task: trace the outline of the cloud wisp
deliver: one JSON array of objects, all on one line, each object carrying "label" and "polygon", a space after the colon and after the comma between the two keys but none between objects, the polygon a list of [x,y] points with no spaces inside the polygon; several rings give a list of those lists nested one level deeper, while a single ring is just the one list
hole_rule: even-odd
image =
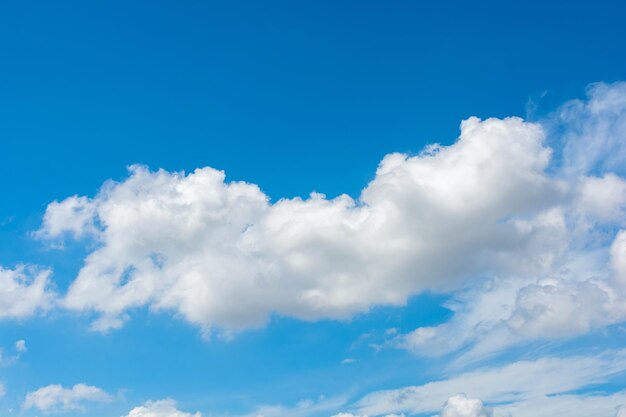
[{"label": "cloud wisp", "polygon": [[[518,417],[549,416],[547,412],[532,414],[543,404],[549,409],[563,408],[565,402],[576,403],[590,397],[594,404],[603,397],[605,403],[604,410],[613,410],[624,401],[624,393],[608,394],[595,393],[584,395],[570,395],[571,392],[595,385],[605,383],[626,371],[626,351],[608,351],[595,356],[551,357],[542,358],[532,361],[520,361],[497,367],[488,367],[456,375],[449,378],[420,385],[376,392],[367,395],[354,404],[360,415],[378,416],[394,413],[414,414],[435,412],[443,408],[441,416],[446,416],[446,407],[451,416],[465,416],[459,410],[465,409],[477,413],[476,416],[487,417],[491,411],[475,400],[468,401],[462,397],[477,398],[493,405],[495,417],[511,415]],[[553,414],[553,416],[584,416],[584,413],[574,414]],[[589,407],[581,408],[588,411]]]}]

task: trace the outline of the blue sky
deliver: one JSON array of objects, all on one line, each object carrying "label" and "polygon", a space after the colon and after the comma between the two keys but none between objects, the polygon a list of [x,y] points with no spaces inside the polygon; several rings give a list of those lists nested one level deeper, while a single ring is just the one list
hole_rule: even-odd
[{"label": "blue sky", "polygon": [[32,416],[175,417],[383,416],[500,417],[579,416],[624,417],[626,409],[626,332],[626,171],[626,29],[621,2],[557,4],[497,2],[262,2],[66,2],[8,1],[0,5],[0,193],[0,415]]}]

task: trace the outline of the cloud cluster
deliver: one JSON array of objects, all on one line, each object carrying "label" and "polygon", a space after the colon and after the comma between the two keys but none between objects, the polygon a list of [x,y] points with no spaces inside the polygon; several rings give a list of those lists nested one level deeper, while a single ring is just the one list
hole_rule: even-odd
[{"label": "cloud cluster", "polygon": [[[529,123],[517,118],[463,121],[459,139],[450,146],[429,145],[419,155],[389,154],[382,160],[373,179],[356,198],[344,195],[331,199],[314,192],[307,198],[281,199],[274,203],[256,184],[226,181],[224,172],[205,167],[188,174],[131,166],[128,178],[118,182],[108,181],[94,197],[74,196],[49,204],[36,236],[62,249],[64,239],[89,239],[90,252],[60,304],[66,308],[97,313],[93,328],[102,331],[122,326],[133,307],[170,311],[208,332],[215,327],[228,332],[263,325],[273,313],[306,320],[345,319],[378,305],[402,306],[410,296],[427,290],[454,293],[447,305],[455,314],[449,322],[394,336],[393,344],[430,356],[462,351],[452,363],[450,370],[528,340],[571,337],[626,320],[626,83],[591,85],[587,99],[570,101],[543,123]],[[405,413],[439,413],[440,417],[534,417],[623,416],[626,392],[571,394],[576,390],[610,381],[615,375],[626,371],[626,353],[620,350],[590,357],[548,358],[515,362],[495,368],[481,368],[427,384],[371,393],[336,417],[401,416]],[[49,308],[57,302],[47,272],[24,267],[0,270],[0,318],[25,318]],[[53,384],[28,394],[22,407],[47,411],[80,409],[85,401],[111,401],[111,396],[97,387],[79,384],[69,389]],[[334,410],[346,403],[344,399],[300,402],[295,407],[260,406],[254,416],[304,415]],[[173,400],[160,400],[134,408],[126,417],[200,417],[177,409]]]},{"label": "cloud cluster", "polygon": [[568,185],[567,197],[554,206],[551,213],[563,219],[563,233],[556,238],[563,243],[563,250],[547,271],[536,276],[500,275],[485,283],[471,286],[456,294],[448,305],[455,314],[452,320],[439,326],[419,328],[409,334],[400,336],[394,343],[422,354],[444,354],[472,346],[463,356],[476,359],[516,343],[534,339],[571,337],[626,320],[626,232],[622,229],[626,228],[626,180],[620,176],[626,163],[626,83],[611,85],[597,84],[590,87],[588,101],[576,100],[566,104],[553,116],[560,128],[561,154],[551,168],[553,178],[558,178]]},{"label": "cloud cluster", "polygon": [[45,413],[61,411],[78,410],[84,409],[84,402],[110,402],[114,398],[98,387],[82,384],[77,384],[70,388],[66,388],[60,385],[56,384],[49,385],[28,393],[22,405],[23,410],[36,408]]},{"label": "cloud cluster", "polygon": [[[625,235],[616,231],[626,227],[626,180],[622,179],[619,161],[625,162],[626,84],[591,85],[588,99],[568,102],[541,126],[516,118],[463,121],[459,141],[449,146],[430,145],[420,155],[389,154],[381,161],[375,177],[356,200],[346,195],[331,199],[313,192],[309,198],[282,199],[274,204],[255,184],[225,181],[225,173],[206,167],[189,174],[152,171],[140,166],[131,166],[129,177],[121,182],[108,181],[94,198],[74,196],[49,204],[38,236],[61,246],[64,238],[91,238],[96,244],[62,302],[65,308],[98,312],[93,328],[103,331],[123,325],[132,307],[171,311],[208,332],[216,327],[227,332],[263,325],[273,313],[306,320],[347,319],[376,305],[402,306],[410,296],[428,290],[457,293],[450,307],[457,314],[452,321],[436,328],[419,328],[396,343],[425,354],[451,352],[481,339],[477,355],[517,341],[548,336],[571,336],[624,320]],[[566,319],[574,309],[579,318],[575,323]],[[551,144],[557,144],[556,152],[546,145],[546,133]]]},{"label": "cloud cluster", "polygon": [[35,314],[39,311],[45,311],[52,307],[55,301],[56,296],[52,288],[49,270],[41,270],[31,267],[20,266],[14,269],[7,269],[0,267],[0,319],[21,319],[26,318]]},{"label": "cloud cluster", "polygon": [[449,322],[436,326],[419,328],[407,334],[397,336],[392,344],[426,355],[442,355],[469,347],[455,362],[472,361],[502,350],[514,344],[529,340],[566,338],[584,334],[594,329],[626,321],[626,290],[624,261],[626,249],[626,232],[620,231],[608,250],[609,256],[608,267],[598,269],[597,274],[606,273],[606,277],[596,276],[581,280],[577,273],[536,280],[510,279],[493,280],[482,285],[459,294],[448,305],[456,314]]},{"label": "cloud cluster", "polygon": [[[355,404],[359,414],[378,416],[394,413],[418,414],[438,411],[445,402],[441,417],[490,416],[489,411],[477,400],[470,398],[478,398],[491,404],[501,404],[494,407],[493,413],[496,417],[512,415],[516,417],[563,416],[585,416],[584,412],[589,412],[590,406],[597,405],[601,398],[604,402],[600,413],[585,414],[611,417],[606,410],[613,412],[617,406],[623,403],[623,394],[589,396],[589,405],[564,412],[566,403],[582,402],[585,396],[567,396],[570,392],[594,385],[608,382],[617,375],[626,371],[626,351],[610,351],[594,356],[579,356],[563,358],[553,357],[542,358],[532,361],[520,361],[498,367],[488,367],[460,374],[447,379],[427,383],[423,385],[376,392],[367,395]],[[538,412],[542,403],[546,410],[554,410],[553,415],[548,411]],[[467,397],[453,393],[466,393]]]},{"label": "cloud cluster", "polygon": [[125,417],[201,417],[201,413],[194,413],[194,414],[181,411],[176,408],[176,402],[170,398],[157,401],[147,401],[144,405],[133,408]]},{"label": "cloud cluster", "polygon": [[121,326],[129,308],[143,306],[158,310],[170,310],[205,329],[215,326],[233,330],[262,325],[272,313],[308,320],[348,318],[375,305],[403,305],[410,296],[425,290],[448,291],[464,286],[468,279],[488,275],[535,275],[545,273],[564,250],[565,223],[562,212],[554,207],[566,196],[567,184],[546,174],[552,150],[545,146],[543,128],[517,118],[480,120],[472,118],[462,123],[460,139],[450,147],[432,146],[419,155],[390,154],[383,159],[374,178],[357,200],[345,195],[332,199],[313,193],[308,199],[284,199],[274,203],[254,184],[225,181],[224,173],[210,168],[199,169],[190,174],[151,171],[139,166],[131,166],[129,178],[119,183],[107,182],[95,198],[73,197],[49,205],[39,235],[54,239],[91,235],[98,243],[65,296],[64,305],[71,309],[97,311],[100,315],[93,328],[103,330]]}]

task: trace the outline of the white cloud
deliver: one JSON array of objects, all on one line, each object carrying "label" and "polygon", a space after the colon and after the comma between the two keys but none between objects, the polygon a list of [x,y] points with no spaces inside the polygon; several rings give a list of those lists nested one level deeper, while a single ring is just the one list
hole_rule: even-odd
[{"label": "white cloud", "polygon": [[[272,312],[307,320],[326,318],[346,319],[375,305],[403,305],[409,296],[428,290],[456,293],[449,305],[455,314],[451,321],[438,326],[419,328],[407,335],[387,334],[404,347],[429,355],[463,351],[450,365],[466,364],[521,342],[536,339],[571,337],[626,320],[626,233],[626,189],[626,113],[626,84],[595,84],[588,89],[588,99],[571,101],[558,110],[553,121],[562,133],[548,141],[563,140],[553,151],[545,145],[546,127],[516,118],[480,120],[473,117],[462,123],[460,140],[448,147],[430,146],[420,155],[390,154],[381,161],[375,177],[356,200],[346,195],[333,199],[314,193],[307,199],[283,199],[273,203],[255,184],[225,181],[224,173],[207,167],[186,175],[133,166],[126,181],[106,183],[94,198],[76,196],[49,204],[38,236],[58,243],[62,237],[93,238],[96,244],[62,302],[69,309],[95,311],[99,316],[92,326],[99,331],[121,326],[134,306],[169,311],[207,330],[216,327],[228,332],[264,324]],[[494,417],[609,417],[623,414],[626,392],[571,395],[572,391],[607,382],[626,369],[626,353],[621,350],[592,357],[546,358],[475,370],[427,384],[371,393],[356,403],[352,413],[340,413],[334,417],[396,416],[405,413],[441,412],[442,417],[488,416],[484,403],[493,408]],[[262,406],[249,416],[302,416],[344,405],[345,401],[304,401],[292,407],[278,405]],[[127,417],[192,416],[177,410],[174,401],[162,400],[133,409]],[[4,295],[0,269],[0,316],[17,297]],[[35,284],[22,283],[12,272],[19,292]],[[37,303],[25,316],[50,303]]]},{"label": "white cloud", "polygon": [[564,224],[561,235],[556,238],[567,244],[547,273],[534,276],[500,276],[478,285],[474,285],[455,295],[448,306],[456,314],[450,321],[439,326],[418,328],[414,331],[396,338],[393,344],[427,355],[439,355],[465,349],[465,353],[454,362],[460,364],[479,359],[517,343],[532,339],[573,337],[601,327],[626,321],[626,232],[617,230],[626,226],[626,181],[611,171],[623,172],[626,160],[626,82],[611,85],[597,84],[590,87],[588,101],[575,100],[564,105],[555,115],[561,132],[563,151],[557,166],[552,168],[555,178],[559,178],[568,184],[567,197],[546,214],[552,216],[554,223],[559,216]]},{"label": "white cloud", "polygon": [[[598,417],[626,417],[626,407],[617,405],[626,402],[626,390],[609,394],[598,392],[580,395],[568,394],[553,396],[539,396],[524,400],[501,404],[497,404],[490,410],[483,406],[487,413],[486,416],[501,417],[587,417],[591,416]],[[341,413],[337,416],[346,417],[369,417],[362,414]],[[451,416],[465,417],[469,414],[457,414],[464,411],[472,411],[465,409],[457,410],[453,409],[458,413]],[[399,417],[405,415],[388,414],[383,417]],[[446,417],[443,413],[434,417]]]},{"label": "white cloud", "polygon": [[334,417],[368,417],[366,416],[358,416],[351,413],[341,413],[331,416]]},{"label": "white cloud", "polygon": [[41,270],[31,267],[20,266],[14,269],[5,269],[0,266],[0,319],[5,318],[26,318],[35,314],[39,311],[43,311],[47,310],[53,306],[55,299],[55,294],[51,288],[50,274],[50,270]]},{"label": "white cloud", "polygon": [[615,283],[621,287],[626,287],[626,231],[620,231],[617,235],[611,247],[610,252],[611,266]]},{"label": "white cloud", "polygon": [[[226,183],[224,173],[210,168],[199,169],[188,175],[133,166],[126,181],[106,183],[94,198],[74,196],[49,204],[38,236],[58,242],[57,238],[93,236],[98,246],[89,255],[62,303],[68,309],[96,311],[98,318],[91,327],[102,331],[122,326],[133,306],[169,311],[201,327],[207,333],[216,326],[223,334],[264,324],[272,313],[308,320],[349,318],[376,305],[403,305],[410,296],[428,290],[456,293],[450,307],[456,314],[450,322],[398,336],[395,344],[425,354],[443,354],[472,346],[459,361],[476,359],[531,338],[572,337],[626,319],[626,234],[616,234],[616,228],[626,227],[626,181],[617,175],[626,161],[626,83],[610,85],[596,84],[588,89],[588,99],[567,102],[550,121],[559,127],[556,161],[551,161],[552,150],[544,144],[545,131],[556,131],[517,118],[480,120],[474,117],[462,122],[460,139],[450,147],[428,146],[421,155],[390,154],[381,161],[375,177],[356,200],[344,195],[330,200],[315,192],[307,199],[283,199],[273,204],[257,185],[241,182]],[[578,320],[568,320],[574,310]]]},{"label": "white cloud", "polygon": [[12,365],[18,361],[23,353],[27,351],[26,345],[24,340],[17,340],[14,345],[15,354],[11,356],[5,357],[3,354],[3,349],[0,348],[0,366],[8,366]]},{"label": "white cloud", "polygon": [[65,199],[62,203],[55,201],[49,204],[43,219],[43,227],[34,236],[41,238],[53,239],[67,233],[76,238],[80,238],[89,233],[96,233],[97,229],[94,224],[95,208],[92,202],[85,197],[73,196]]},{"label": "white cloud", "polygon": [[[564,196],[565,185],[545,174],[552,151],[543,145],[543,133],[540,127],[517,118],[480,120],[473,118],[463,122],[460,140],[450,147],[431,147],[416,157],[393,153],[382,160],[375,177],[356,201],[345,195],[330,200],[317,193],[306,199],[284,199],[272,204],[256,185],[241,182],[225,183],[223,173],[206,167],[188,175],[131,167],[129,178],[120,183],[108,182],[93,200],[75,196],[48,206],[40,235],[55,239],[69,232],[76,237],[95,233],[100,246],[90,254],[63,302],[70,309],[99,311],[100,315],[93,328],[104,330],[122,325],[129,308],[146,305],[155,310],[170,310],[205,329],[216,326],[235,330],[264,324],[271,312],[312,321],[321,318],[345,319],[374,305],[403,305],[408,297],[424,290],[449,291],[463,286],[466,279],[485,274],[533,275],[545,272],[564,249],[565,224],[561,212],[551,207]],[[77,211],[80,206],[78,219],[66,214]]]},{"label": "white cloud", "polygon": [[596,177],[592,176],[583,178],[580,184],[579,196],[576,202],[576,209],[589,218],[587,226],[589,229],[598,223],[623,225],[626,218],[626,181],[612,173],[608,173],[601,177]]},{"label": "white cloud", "polygon": [[125,417],[202,417],[199,412],[194,414],[180,411],[176,408],[176,402],[170,398],[157,401],[147,401],[144,405],[133,408]]},{"label": "white cloud", "polygon": [[[452,394],[464,393],[471,398],[479,398],[488,403],[496,404],[504,403],[509,405],[494,406],[494,415],[499,416],[498,411],[530,406],[543,399],[609,381],[615,376],[626,371],[626,350],[616,352],[606,352],[600,355],[591,357],[580,356],[565,358],[543,358],[532,361],[520,361],[501,367],[484,368],[460,374],[447,379],[427,383],[423,385],[376,392],[367,395],[356,403],[357,413],[373,416],[378,416],[390,413],[419,413],[436,412]],[[533,414],[511,413],[516,417],[533,417]],[[620,404],[616,399],[612,404],[613,408]]]},{"label": "white cloud", "polygon": [[114,398],[98,387],[82,384],[77,384],[70,388],[66,388],[56,384],[50,385],[40,388],[35,391],[27,393],[25,400],[22,405],[23,409],[27,410],[32,408],[36,408],[45,413],[58,411],[79,410],[84,410],[84,402],[110,402]]},{"label": "white cloud", "polygon": [[560,131],[563,149],[563,170],[566,175],[573,176],[585,175],[595,172],[599,174],[606,172],[624,173],[624,161],[626,161],[626,147],[624,143],[626,132],[626,82],[612,84],[598,83],[588,86],[586,100],[573,100],[568,102],[559,109],[554,120],[549,121],[557,126]]},{"label": "white cloud", "polygon": [[440,417],[492,417],[491,411],[485,407],[480,399],[469,398],[463,394],[458,394],[448,398],[441,412]]},{"label": "white cloud", "polygon": [[518,290],[525,285],[526,280],[514,279],[494,279],[458,294],[446,306],[454,312],[454,317],[447,322],[437,326],[421,327],[406,334],[400,334],[392,339],[393,345],[427,356],[436,356],[443,355],[466,348],[478,341],[485,341],[490,349],[496,350],[502,346],[517,342],[517,338],[510,334],[505,337],[501,337],[502,327],[507,330],[503,323],[511,316]]},{"label": "white cloud", "polygon": [[23,353],[27,351],[26,343],[25,340],[19,340],[15,342],[15,350],[19,353]]},{"label": "white cloud", "polygon": [[394,345],[426,355],[441,355],[464,349],[464,353],[454,361],[452,365],[462,365],[485,357],[518,343],[535,339],[553,339],[577,336],[598,328],[626,321],[626,286],[623,261],[626,250],[626,231],[619,231],[611,247],[606,248],[609,258],[602,272],[608,276],[579,280],[576,270],[564,275],[546,279],[534,280],[506,279],[494,280],[460,294],[447,306],[455,312],[453,319],[439,326],[419,328],[407,334],[400,335],[393,340]]},{"label": "white cloud", "polygon": [[570,282],[559,279],[544,279],[535,284],[524,287],[518,293],[514,309],[510,318],[506,319],[506,324],[515,332],[531,338],[544,337],[557,338],[587,333],[591,329],[622,321],[626,318],[626,307],[623,294],[619,294],[605,280],[595,279],[579,282]]},{"label": "white cloud", "polygon": [[582,395],[562,395],[550,397],[543,397],[494,407],[494,417],[587,417],[591,416],[598,417],[616,417],[620,417],[617,404],[620,404],[626,401],[626,391],[622,391],[611,394],[601,393],[594,393]]},{"label": "white cloud", "polygon": [[[358,415],[350,413],[341,413],[331,416],[334,417],[367,417],[369,416],[363,415]],[[403,414],[397,415],[399,414],[389,414],[383,417],[405,417],[405,415]]]}]

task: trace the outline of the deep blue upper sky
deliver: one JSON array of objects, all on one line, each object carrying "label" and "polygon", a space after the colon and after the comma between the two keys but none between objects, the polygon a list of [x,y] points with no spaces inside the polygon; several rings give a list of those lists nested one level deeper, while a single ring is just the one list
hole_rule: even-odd
[{"label": "deep blue upper sky", "polygon": [[0,175],[13,178],[0,184],[2,196],[15,196],[2,204],[0,218],[41,210],[48,201],[75,193],[93,193],[102,180],[124,176],[126,164],[137,163],[179,171],[208,165],[226,170],[228,177],[257,183],[274,198],[307,194],[313,189],[333,195],[344,191],[355,195],[370,180],[382,155],[392,151],[419,151],[425,142],[451,143],[456,137],[460,120],[474,114],[479,117],[525,115],[525,103],[547,91],[539,109],[552,109],[550,105],[581,95],[589,82],[618,80],[626,69],[624,10],[622,1],[570,2],[566,7],[556,2],[412,2],[331,1],[311,2],[208,2],[124,1],[88,2],[4,1],[0,10],[0,131],[3,147],[0,157]]},{"label": "deep blue upper sky", "polygon": [[[388,152],[418,153],[428,142],[453,143],[461,120],[470,117],[536,116],[552,111],[565,100],[583,96],[585,86],[594,81],[610,82],[626,78],[626,3],[619,1],[547,2],[289,1],[62,1],[4,0],[0,10],[0,266],[29,262],[55,266],[55,280],[63,290],[81,265],[85,249],[68,245],[65,255],[50,251],[28,234],[38,228],[47,203],[73,195],[93,195],[105,180],[125,178],[127,165],[138,163],[175,172],[209,166],[225,170],[228,179],[255,182],[274,199],[305,195],[314,190],[334,196],[344,192],[354,196],[373,178],[378,161]],[[22,326],[3,325],[1,342],[6,345],[26,336],[30,345],[49,346],[47,353],[31,349],[31,363],[7,370],[21,392],[47,383],[80,381],[84,370],[105,376],[109,355],[117,357],[116,372],[99,380],[110,391],[137,381],[136,398],[175,396],[185,401],[185,389],[215,389],[221,395],[245,379],[244,389],[256,392],[255,402],[265,400],[259,390],[268,375],[278,381],[271,388],[305,378],[337,385],[345,381],[325,369],[337,364],[360,333],[397,326],[405,331],[446,318],[437,298],[425,294],[404,311],[378,309],[367,319],[357,318],[351,327],[344,323],[299,324],[287,319],[275,321],[265,333],[251,332],[229,345],[202,341],[196,329],[159,315],[134,321],[114,335],[80,333],[88,321],[76,324],[62,312],[48,322]],[[421,362],[403,352],[379,360],[394,369],[397,385],[412,383],[403,359],[418,367]],[[179,388],[169,390],[139,373],[160,360]],[[345,380],[370,377],[378,365],[372,364],[350,371]],[[235,371],[228,367],[233,352],[250,360]],[[312,361],[301,360],[316,351],[315,345],[337,343]],[[132,340],[135,334],[143,338],[132,346],[141,358],[131,357],[122,341]],[[286,391],[275,398],[293,403],[302,394]],[[196,383],[201,374],[224,375],[224,379]],[[93,354],[95,362],[72,363],[70,358]],[[206,355],[206,363],[185,363],[185,358]],[[289,363],[283,360],[296,352],[301,356]],[[175,345],[177,356],[162,358]],[[48,354],[59,358],[56,365],[48,363]],[[368,389],[383,388],[369,381]],[[209,398],[197,407],[212,405]],[[191,374],[197,381],[182,381]]]}]

